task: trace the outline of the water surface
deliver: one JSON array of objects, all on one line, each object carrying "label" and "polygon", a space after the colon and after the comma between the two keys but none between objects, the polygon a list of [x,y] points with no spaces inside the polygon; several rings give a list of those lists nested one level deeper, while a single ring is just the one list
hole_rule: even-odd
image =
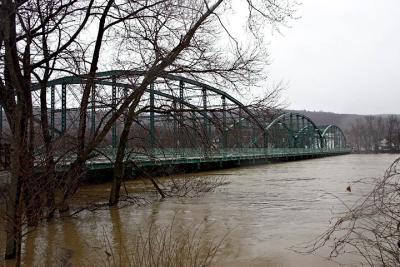
[{"label": "water surface", "polygon": [[[229,184],[222,187],[201,197],[191,198],[171,198],[138,207],[132,206],[115,210],[99,210],[95,212],[84,212],[77,217],[60,220],[42,227],[28,235],[26,242],[29,253],[24,253],[24,265],[29,266],[54,266],[52,259],[61,257],[70,258],[74,266],[83,259],[100,258],[104,256],[103,245],[105,241],[116,250],[129,250],[138,229],[146,227],[150,224],[168,224],[172,221],[195,227],[199,225],[205,226],[202,233],[209,238],[226,236],[217,255],[215,266],[268,266],[272,267],[333,266],[337,265],[322,259],[323,251],[318,255],[299,255],[288,249],[292,246],[311,240],[328,227],[332,213],[342,211],[344,207],[339,200],[352,203],[368,190],[367,185],[351,183],[361,178],[381,176],[389,165],[399,155],[381,154],[379,155],[349,155],[283,163],[252,166],[199,173],[194,175],[209,177],[223,177]],[[110,185],[104,184],[84,188],[77,194],[84,199],[92,198],[96,199],[108,195]],[[141,182],[128,182],[127,189],[145,190],[149,187]],[[155,193],[144,193],[142,196],[153,198]],[[352,192],[345,191],[348,185],[352,185]]]}]

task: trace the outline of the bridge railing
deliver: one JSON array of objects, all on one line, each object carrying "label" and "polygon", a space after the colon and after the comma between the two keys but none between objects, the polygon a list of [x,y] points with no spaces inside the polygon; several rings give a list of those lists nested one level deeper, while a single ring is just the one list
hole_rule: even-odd
[{"label": "bridge railing", "polygon": [[[313,155],[318,156],[343,154],[351,152],[349,148],[335,148],[331,149],[311,148],[234,148],[206,150],[201,148],[182,148],[180,149],[168,148],[162,149],[155,149],[144,151],[138,151],[132,152],[130,157],[125,159],[127,163],[132,162],[138,165],[144,166],[168,164],[175,164],[188,163],[234,161],[261,159],[286,158],[288,157],[309,156]],[[99,154],[98,156],[88,160],[86,164],[88,168],[93,169],[109,168],[113,166],[114,163],[112,157],[104,157]],[[68,164],[68,161],[60,166],[60,170]]]},{"label": "bridge railing", "polygon": [[282,156],[288,155],[286,156],[317,154],[338,154],[351,152],[348,148],[320,149],[322,148],[234,148],[206,150],[201,148],[182,148],[178,149],[170,148],[166,148],[162,149],[156,149],[132,155],[131,160],[148,160],[169,159],[171,160],[179,158],[207,158],[218,157],[223,158],[247,156],[265,156],[265,157],[281,155]]}]

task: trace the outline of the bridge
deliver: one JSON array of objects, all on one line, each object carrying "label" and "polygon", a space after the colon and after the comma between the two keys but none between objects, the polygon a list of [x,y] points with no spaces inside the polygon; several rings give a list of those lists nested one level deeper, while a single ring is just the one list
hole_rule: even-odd
[{"label": "bridge", "polygon": [[[350,153],[345,136],[340,128],[334,125],[318,126],[308,117],[298,113],[280,113],[259,105],[246,105],[223,89],[224,85],[216,87],[195,79],[168,74],[159,76],[146,90],[140,101],[135,122],[131,129],[125,161],[132,168],[157,166],[185,165],[218,164],[222,167],[226,164],[240,164],[244,162],[261,162],[275,160],[311,158]],[[47,99],[52,137],[56,144],[57,154],[62,156],[57,168],[64,169],[74,158],[75,137],[79,118],[79,107],[82,94],[82,85],[85,81],[85,76],[70,76],[49,81]],[[106,122],[122,104],[126,97],[134,91],[137,85],[143,78],[144,73],[139,71],[116,71],[98,72],[92,89],[88,111],[88,138],[96,135]],[[113,167],[119,136],[126,118],[123,114],[113,125],[111,130],[87,162],[88,170],[105,170]],[[32,91],[34,102],[39,111],[40,95],[38,85],[34,85]],[[0,129],[3,133],[2,124]]]}]

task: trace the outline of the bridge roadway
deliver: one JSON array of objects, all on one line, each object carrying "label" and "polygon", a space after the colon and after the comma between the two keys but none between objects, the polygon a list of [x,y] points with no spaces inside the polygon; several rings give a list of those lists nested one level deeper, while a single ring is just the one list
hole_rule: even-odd
[{"label": "bridge roadway", "polygon": [[[347,148],[336,148],[325,149],[315,148],[311,149],[305,148],[251,148],[237,148],[235,149],[227,149],[216,151],[204,151],[204,149],[159,149],[141,153],[135,152],[133,159],[126,159],[126,166],[136,168],[158,166],[173,166],[199,164],[218,164],[222,167],[224,163],[229,163],[235,165],[239,165],[242,163],[254,163],[259,162],[295,160],[340,155],[351,153],[351,149]],[[105,170],[113,168],[113,157],[99,156],[87,161],[86,165],[89,170]],[[113,152],[102,151],[102,155],[113,155]]]}]

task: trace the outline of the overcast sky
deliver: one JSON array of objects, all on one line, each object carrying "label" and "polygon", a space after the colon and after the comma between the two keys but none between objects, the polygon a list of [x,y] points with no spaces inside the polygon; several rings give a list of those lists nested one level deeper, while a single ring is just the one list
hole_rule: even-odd
[{"label": "overcast sky", "polygon": [[288,89],[283,93],[292,109],[320,110],[341,113],[374,114],[391,113],[400,113],[400,0],[304,0],[297,13],[301,18],[290,23],[291,28],[282,28],[283,35],[274,34],[270,45],[271,61],[269,68],[270,78],[276,81],[282,80],[288,83]]}]

